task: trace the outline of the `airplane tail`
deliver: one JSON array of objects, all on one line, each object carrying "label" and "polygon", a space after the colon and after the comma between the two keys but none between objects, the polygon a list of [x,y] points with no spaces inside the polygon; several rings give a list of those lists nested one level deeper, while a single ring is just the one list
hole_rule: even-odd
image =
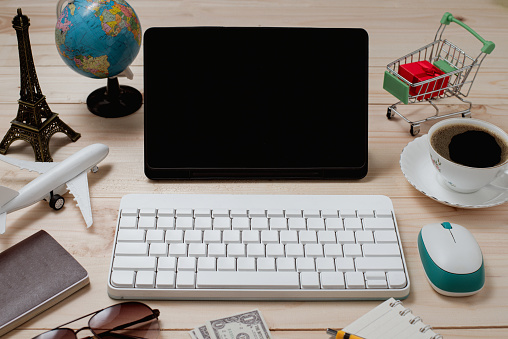
[{"label": "airplane tail", "polygon": [[[0,186],[0,207],[4,206],[7,203],[17,196],[19,192],[9,188],[8,187]],[[5,233],[6,225],[6,212],[4,212],[0,214],[0,234],[1,234]]]}]

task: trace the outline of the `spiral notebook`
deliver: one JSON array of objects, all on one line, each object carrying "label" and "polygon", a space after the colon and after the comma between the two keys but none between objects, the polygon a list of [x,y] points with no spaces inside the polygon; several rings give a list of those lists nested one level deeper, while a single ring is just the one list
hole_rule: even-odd
[{"label": "spiral notebook", "polygon": [[432,330],[431,326],[424,324],[419,316],[415,316],[410,309],[405,308],[400,301],[390,298],[343,329],[343,331],[360,336],[366,339],[442,339],[443,337]]}]

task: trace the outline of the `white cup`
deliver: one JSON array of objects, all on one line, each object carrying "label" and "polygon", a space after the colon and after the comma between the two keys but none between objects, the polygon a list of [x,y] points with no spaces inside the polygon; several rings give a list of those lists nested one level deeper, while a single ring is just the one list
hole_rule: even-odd
[{"label": "white cup", "polygon": [[[428,133],[428,141],[430,157],[434,166],[438,171],[446,186],[455,191],[462,193],[473,193],[486,186],[499,177],[508,174],[508,157],[503,161],[495,166],[483,168],[466,166],[447,159],[436,151],[432,145],[431,141],[434,133],[445,126],[456,125],[476,126],[488,131],[499,138],[508,146],[508,134],[500,128],[490,123],[476,119],[454,118],[441,121],[432,126]],[[503,187],[495,186],[502,189],[508,189]]]}]

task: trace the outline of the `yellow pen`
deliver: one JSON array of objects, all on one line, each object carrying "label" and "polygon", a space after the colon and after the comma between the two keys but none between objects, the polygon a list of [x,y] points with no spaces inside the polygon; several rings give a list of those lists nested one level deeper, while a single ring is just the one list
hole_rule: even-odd
[{"label": "yellow pen", "polygon": [[326,332],[330,335],[336,336],[335,337],[335,339],[365,339],[365,338],[352,334],[342,331],[337,331],[329,328]]}]

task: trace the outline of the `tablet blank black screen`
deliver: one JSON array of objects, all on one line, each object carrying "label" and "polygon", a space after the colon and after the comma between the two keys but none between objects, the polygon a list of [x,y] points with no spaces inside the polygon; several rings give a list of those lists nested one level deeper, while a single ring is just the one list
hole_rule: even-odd
[{"label": "tablet blank black screen", "polygon": [[362,29],[189,27],[185,28],[151,28],[145,34],[144,62],[145,88],[145,172],[151,178],[206,177],[307,177],[361,177],[365,175],[367,163],[367,106],[368,40],[366,32]]}]

